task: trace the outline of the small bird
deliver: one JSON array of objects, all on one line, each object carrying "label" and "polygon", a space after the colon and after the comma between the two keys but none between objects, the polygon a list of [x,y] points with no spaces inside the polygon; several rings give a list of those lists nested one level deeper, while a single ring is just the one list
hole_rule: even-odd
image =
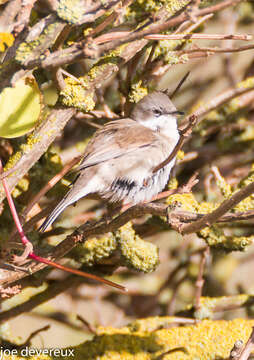
[{"label": "small bird", "polygon": [[177,125],[177,115],[184,114],[177,110],[167,95],[163,92],[156,91],[146,96],[134,106],[129,118],[124,118],[106,123],[101,129],[97,130],[87,146],[82,161],[77,170],[78,174],[71,188],[39,228],[43,232],[62,212],[68,206],[89,194],[96,193],[101,197],[113,203],[121,202],[125,204],[129,203],[133,205],[151,200],[156,195],[163,190],[168,181],[171,170],[175,162],[175,158],[157,172],[153,173],[153,169],[167,158],[174,149],[179,139],[179,133]]}]

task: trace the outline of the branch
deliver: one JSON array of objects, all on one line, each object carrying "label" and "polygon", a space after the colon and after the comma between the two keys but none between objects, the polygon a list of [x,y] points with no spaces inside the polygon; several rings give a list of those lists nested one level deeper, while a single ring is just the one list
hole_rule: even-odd
[{"label": "branch", "polygon": [[55,297],[70,288],[78,285],[82,283],[83,279],[79,277],[75,276],[68,276],[66,279],[49,284],[46,290],[40,293],[33,296],[28,300],[20,304],[0,313],[0,323],[7,321],[26,312],[32,311],[35,308],[41,304]]},{"label": "branch", "polygon": [[[198,39],[221,40],[229,40],[227,39],[236,40],[242,40],[247,41],[252,39],[252,35],[241,34],[237,35],[229,34],[194,34],[190,33],[188,34],[172,34],[168,35],[156,34],[145,35],[144,38],[150,40],[181,40]],[[98,37],[93,40],[93,44],[99,45],[108,42],[117,40],[132,34],[132,32],[128,31],[120,31],[114,32],[104,34]]]},{"label": "branch", "polygon": [[[244,94],[253,90],[254,90],[254,82],[252,77],[249,78],[245,80],[244,80],[243,84],[239,83],[239,85],[238,86],[227,90],[220,94],[216,96],[210,101],[204,105],[199,107],[192,115],[194,115],[199,118],[198,122],[202,121],[201,120],[201,117],[203,117],[210,112],[215,109],[221,106],[234,98]],[[189,116],[183,123],[183,124],[187,124],[189,120]],[[248,85],[248,80],[250,80],[249,84]]]},{"label": "branch", "polygon": [[[171,27],[174,27],[180,24],[186,20],[190,20],[187,14],[183,12],[181,15],[174,17],[172,16],[169,20],[162,23],[156,23],[149,26],[149,28],[145,28],[149,25],[148,21],[143,27],[146,29],[132,33],[127,36],[108,44],[103,45],[100,49],[100,53],[103,52],[108,51],[127,42],[133,41],[138,39],[143,38],[147,35],[151,35],[153,33],[158,33],[166,30]],[[233,6],[243,1],[244,0],[227,0],[213,6],[198,10],[195,14],[195,16],[203,16],[208,14],[217,12],[230,6]]]},{"label": "branch", "polygon": [[[164,204],[149,203],[147,204],[141,204],[130,208],[118,216],[108,223],[107,221],[100,221],[95,224],[86,223],[78,228],[71,234],[66,237],[61,243],[54,248],[53,253],[48,255],[49,258],[53,260],[61,258],[75,247],[77,243],[84,241],[89,237],[100,235],[104,233],[117,231],[116,230],[120,227],[132,219],[149,214],[160,216],[167,216],[167,210],[168,206]],[[180,223],[188,223],[202,218],[206,215],[180,211],[174,211],[169,214],[178,219]],[[226,214],[219,219],[218,222],[222,222],[246,220],[254,218],[254,211],[251,211],[244,213]],[[11,272],[9,271],[5,278],[3,274],[0,281],[0,285],[7,286],[12,283],[27,276],[24,272],[19,271]],[[32,263],[29,267],[30,271],[30,275],[46,267],[45,264]],[[24,229],[27,230],[27,225],[35,223],[35,217],[38,222],[39,214],[38,214],[25,225]],[[44,212],[43,216],[45,216]]]},{"label": "branch", "polygon": [[[26,63],[26,67],[30,69],[38,66],[44,68],[55,66],[62,66],[68,63],[72,63],[84,58],[88,57],[88,58],[96,56],[97,57],[123,44],[133,42],[137,40],[145,40],[144,47],[147,42],[144,37],[153,33],[156,33],[167,30],[168,28],[176,26],[189,19],[185,13],[175,17],[172,16],[167,22],[168,12],[166,9],[162,8],[156,15],[157,23],[152,23],[150,19],[141,27],[145,30],[135,31],[130,34],[122,35],[120,39],[115,40],[100,46],[97,46],[96,42],[99,37],[94,39],[89,38],[89,44],[86,40],[75,44],[63,50],[53,52],[43,59],[36,59]],[[199,10],[194,14],[197,16],[201,16],[217,12],[230,6],[234,6],[243,0],[226,0],[216,5]],[[191,1],[185,0],[179,10]],[[129,44],[128,48],[130,52],[133,45]]]},{"label": "branch", "polygon": [[[28,258],[35,260],[37,262],[48,265],[55,268],[86,278],[98,281],[121,290],[126,291],[125,287],[112,282],[106,279],[102,278],[90,273],[85,272],[75,269],[64,266],[54,262],[49,259],[44,258],[35,254],[33,250],[33,246],[30,240],[26,236],[23,229],[16,210],[12,197],[7,184],[6,179],[3,179],[2,181],[11,213],[22,243],[25,248],[24,253],[20,256],[15,256],[15,261],[18,262],[22,261],[22,262]],[[2,164],[0,159],[0,173],[2,170]]]},{"label": "branch", "polygon": [[[7,182],[9,190],[12,191],[13,189],[22,178],[37,161],[45,152],[49,146],[55,139],[59,135],[66,124],[76,112],[76,110],[72,108],[55,108],[50,114],[40,125],[35,128],[31,135],[29,135],[28,140],[31,144],[27,146],[23,145],[19,151],[15,154],[15,158],[18,158],[18,161],[8,170],[1,174],[0,179],[2,179],[10,175],[13,175],[7,178]],[[0,203],[4,200],[5,196],[5,192],[0,188]],[[12,164],[14,160],[10,159],[10,164]],[[8,162],[7,165],[8,168]]]},{"label": "branch", "polygon": [[180,50],[175,50],[179,56],[183,55],[184,54],[196,53],[200,52],[217,53],[237,52],[239,52],[246,51],[254,49],[254,44],[249,44],[251,45],[247,45],[236,48],[228,47],[223,48],[213,47],[205,47],[199,48],[199,47],[191,49]]},{"label": "branch", "polygon": [[153,173],[157,172],[159,170],[165,166],[175,157],[177,153],[181,148],[186,138],[189,137],[195,124],[196,124],[197,118],[195,114],[192,115],[188,117],[189,123],[184,129],[183,128],[180,132],[180,137],[174,149],[167,159],[166,159],[161,163],[153,169]]},{"label": "branch", "polygon": [[206,215],[201,219],[197,221],[190,224],[184,225],[180,225],[179,231],[183,234],[189,234],[195,232],[197,232],[204,228],[208,226],[210,226],[214,223],[223,215],[236,206],[236,205],[249,196],[254,193],[254,182],[253,182],[248,185],[234,194],[231,198],[226,200],[215,210],[213,212]]},{"label": "branch", "polygon": [[180,40],[197,39],[201,39],[220,40],[229,40],[227,39],[236,40],[243,40],[247,41],[252,39],[252,35],[241,34],[243,35],[223,34],[199,34],[193,33],[195,34],[178,34],[166,35],[156,34],[148,35],[144,36],[145,39],[154,40]]}]

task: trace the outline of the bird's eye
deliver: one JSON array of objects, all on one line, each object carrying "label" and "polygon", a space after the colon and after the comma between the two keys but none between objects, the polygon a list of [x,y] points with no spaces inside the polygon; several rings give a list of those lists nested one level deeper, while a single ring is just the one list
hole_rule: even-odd
[{"label": "bird's eye", "polygon": [[153,112],[156,117],[160,117],[158,116],[162,115],[162,111],[159,109],[153,109]]}]

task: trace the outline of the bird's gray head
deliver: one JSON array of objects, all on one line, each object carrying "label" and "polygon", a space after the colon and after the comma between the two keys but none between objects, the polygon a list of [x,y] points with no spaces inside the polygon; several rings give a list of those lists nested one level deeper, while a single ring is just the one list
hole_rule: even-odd
[{"label": "bird's gray head", "polygon": [[177,129],[177,115],[184,113],[178,111],[167,95],[162,92],[153,92],[145,97],[136,104],[130,115],[132,119],[153,130],[160,131],[164,132],[164,130],[172,128],[173,129]]}]

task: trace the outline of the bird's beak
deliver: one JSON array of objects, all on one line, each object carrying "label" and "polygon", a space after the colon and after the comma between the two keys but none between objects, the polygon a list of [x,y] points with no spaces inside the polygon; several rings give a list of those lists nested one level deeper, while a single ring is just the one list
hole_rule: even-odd
[{"label": "bird's beak", "polygon": [[173,112],[169,112],[168,114],[173,115],[184,115],[184,112],[180,111],[171,111]]}]

